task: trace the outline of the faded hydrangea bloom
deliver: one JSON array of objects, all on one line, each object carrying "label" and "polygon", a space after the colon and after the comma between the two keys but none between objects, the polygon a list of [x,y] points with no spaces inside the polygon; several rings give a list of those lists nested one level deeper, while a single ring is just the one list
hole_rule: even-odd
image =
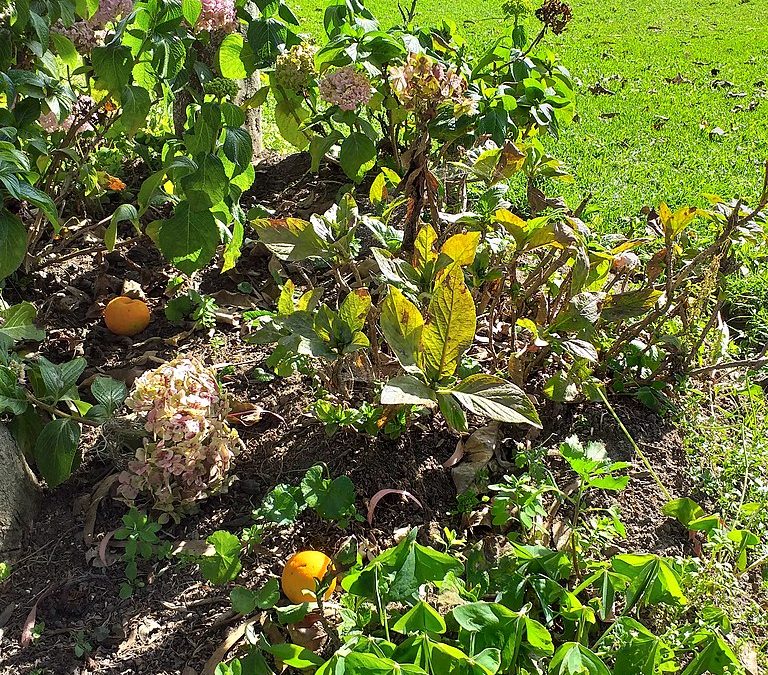
[{"label": "faded hydrangea bloom", "polygon": [[316,73],[314,62],[315,49],[309,45],[303,43],[293,46],[290,50],[277,56],[274,74],[276,83],[290,91],[299,91],[307,87]]},{"label": "faded hydrangea bloom", "polygon": [[238,434],[226,422],[228,407],[212,371],[193,359],[177,359],[143,375],[137,380],[126,404],[134,411],[145,414],[145,428],[149,435],[126,470],[119,475],[118,495],[130,504],[141,494],[149,494],[154,501],[154,508],[174,518],[191,509],[196,502],[229,485],[228,475],[238,442]]},{"label": "faded hydrangea bloom", "polygon": [[229,31],[234,30],[237,26],[236,12],[234,0],[202,0],[202,9],[196,24],[196,28],[200,30],[215,31]]},{"label": "faded hydrangea bloom", "polygon": [[455,104],[456,115],[474,111],[474,103],[465,96],[467,81],[452,68],[448,68],[424,54],[411,53],[404,65],[390,67],[390,83],[395,93],[402,104],[423,119],[430,119],[434,117],[439,106],[448,102]]},{"label": "faded hydrangea bloom", "polygon": [[338,106],[343,110],[350,111],[356,109],[359,105],[368,103],[372,96],[371,82],[365,74],[358,72],[351,66],[345,66],[323,76],[319,84],[321,97],[327,102]]},{"label": "faded hydrangea bloom", "polygon": [[634,253],[630,251],[625,251],[620,253],[614,257],[612,265],[614,272],[620,273],[625,271],[629,272],[640,266],[640,258]]},{"label": "faded hydrangea bloom", "polygon": [[98,9],[94,15],[88,22],[91,26],[102,28],[109,24],[127,16],[133,11],[133,0],[100,0]]}]

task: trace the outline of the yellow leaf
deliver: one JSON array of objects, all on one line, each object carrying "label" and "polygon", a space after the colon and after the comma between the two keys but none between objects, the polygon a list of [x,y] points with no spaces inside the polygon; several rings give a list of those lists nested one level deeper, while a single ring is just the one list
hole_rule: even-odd
[{"label": "yellow leaf", "polygon": [[470,346],[474,338],[476,327],[476,312],[473,299],[464,281],[463,270],[459,267],[455,267],[445,280],[435,291],[429,305],[429,318],[424,327],[422,338],[423,357],[426,373],[433,382],[437,382],[446,377],[453,375],[463,354]]},{"label": "yellow leaf", "polygon": [[390,286],[387,296],[381,306],[380,326],[386,341],[403,367],[418,366],[419,361],[422,332],[424,325],[424,320],[417,306],[409,300],[398,288]]},{"label": "yellow leaf", "polygon": [[469,232],[454,235],[447,240],[441,248],[441,252],[449,256],[457,265],[464,266],[471,265],[474,260],[481,236],[479,232]]},{"label": "yellow leaf", "polygon": [[438,257],[434,250],[434,246],[437,240],[437,235],[433,227],[425,223],[419,231],[416,237],[414,249],[413,267],[418,271],[422,271],[427,264]]}]

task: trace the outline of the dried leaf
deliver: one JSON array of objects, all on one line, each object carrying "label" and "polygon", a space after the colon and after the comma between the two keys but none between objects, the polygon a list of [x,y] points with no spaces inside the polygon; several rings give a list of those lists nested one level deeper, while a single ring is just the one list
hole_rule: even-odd
[{"label": "dried leaf", "polygon": [[421,503],[416,497],[406,490],[392,489],[384,489],[377,492],[370,500],[368,509],[367,518],[369,524],[372,524],[376,507],[379,501],[384,497],[390,494],[397,494],[416,503],[419,507],[423,509],[423,505]]},{"label": "dried leaf", "polygon": [[467,490],[474,481],[477,473],[486,467],[494,455],[498,440],[499,426],[498,421],[474,431],[464,444],[464,461],[452,468],[452,477],[457,491],[460,495]]}]

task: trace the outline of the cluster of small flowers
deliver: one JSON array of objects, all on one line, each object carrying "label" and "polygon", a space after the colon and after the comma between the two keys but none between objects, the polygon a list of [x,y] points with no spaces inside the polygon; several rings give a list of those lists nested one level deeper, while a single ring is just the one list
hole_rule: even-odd
[{"label": "cluster of small flowers", "polygon": [[168,517],[176,518],[194,507],[195,502],[229,485],[228,476],[238,439],[237,432],[226,423],[228,405],[219,388],[213,372],[194,359],[177,359],[143,375],[137,380],[127,403],[134,412],[145,413],[145,429],[150,435],[119,477],[118,495],[131,506],[140,494],[150,495],[154,502],[154,508]]},{"label": "cluster of small flowers", "polygon": [[66,37],[73,43],[79,54],[89,54],[94,47],[98,46],[101,42],[99,32],[87,21],[84,20],[76,22],[67,28],[60,23],[55,26],[54,30]]},{"label": "cluster of small flowers", "polygon": [[474,109],[473,102],[465,96],[467,85],[466,80],[457,73],[453,67],[449,68],[425,55],[411,53],[404,65],[390,67],[390,83],[399,100],[407,109],[411,110],[423,119],[429,119],[435,116],[438,107],[443,103],[452,102],[458,106],[455,114],[470,112]]},{"label": "cluster of small flowers", "polygon": [[99,0],[99,7],[95,14],[88,22],[92,27],[103,28],[108,24],[116,21],[129,15],[133,9],[133,0]]},{"label": "cluster of small flowers", "polygon": [[372,96],[371,82],[365,74],[357,71],[351,66],[344,66],[323,76],[319,84],[321,97],[328,103],[336,105],[343,110],[350,111],[369,102]]},{"label": "cluster of small flowers", "polygon": [[236,81],[225,78],[214,78],[205,83],[204,89],[206,94],[212,95],[219,99],[230,98],[234,98],[238,92],[238,85]]},{"label": "cluster of small flowers", "polygon": [[547,27],[551,29],[554,34],[558,35],[564,32],[568,24],[572,18],[572,9],[567,3],[561,0],[544,0],[543,4],[536,12],[536,17]]},{"label": "cluster of small flowers", "polygon": [[234,0],[202,0],[202,9],[196,24],[197,30],[216,31],[231,31],[237,29],[237,22],[235,4]]},{"label": "cluster of small flowers", "polygon": [[303,43],[293,46],[290,50],[277,56],[274,74],[276,83],[289,91],[299,91],[303,89],[310,83],[316,72],[314,62],[315,49],[309,45]]}]

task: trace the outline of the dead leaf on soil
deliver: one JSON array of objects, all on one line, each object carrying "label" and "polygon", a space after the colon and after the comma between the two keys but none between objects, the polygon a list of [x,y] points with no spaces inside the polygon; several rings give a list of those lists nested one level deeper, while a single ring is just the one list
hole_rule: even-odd
[{"label": "dead leaf on soil", "polygon": [[223,289],[211,294],[211,295],[219,306],[234,307],[244,309],[250,309],[258,307],[256,299],[251,295],[243,293],[231,292]]},{"label": "dead leaf on soil", "polygon": [[192,556],[209,556],[215,554],[215,547],[210,544],[205,540],[181,540],[175,543],[171,551],[171,555],[178,555],[182,554]]},{"label": "dead leaf on soil", "polygon": [[677,85],[684,84],[692,84],[692,80],[685,77],[678,71],[677,75],[671,78],[665,78],[665,81],[669,84]]},{"label": "dead leaf on soil", "polygon": [[739,651],[739,659],[742,665],[749,674],[750,675],[758,675],[761,671],[758,664],[755,646],[749,642],[744,643]]},{"label": "dead leaf on soil", "polygon": [[118,478],[120,474],[115,473],[102,480],[91,494],[90,501],[87,511],[83,532],[83,539],[86,546],[91,546],[93,543],[93,538],[98,509],[100,503],[109,492],[112,486]]},{"label": "dead leaf on soil", "polygon": [[372,524],[376,507],[379,501],[384,497],[391,494],[397,494],[416,503],[419,507],[423,509],[423,506],[419,500],[412,494],[406,490],[394,489],[383,489],[374,494],[369,503],[367,517],[368,523]]},{"label": "dead leaf on soil", "polygon": [[495,422],[475,431],[464,443],[464,458],[462,462],[452,468],[452,476],[457,492],[462,495],[472,484],[478,472],[485,468],[493,457],[498,443],[499,424]]},{"label": "dead leaf on soil", "polygon": [[218,646],[201,671],[199,675],[214,675],[216,668],[225,658],[230,649],[236,645],[241,640],[245,633],[248,626],[255,623],[256,619],[251,619],[242,623],[230,631],[222,642]]},{"label": "dead leaf on soil", "polygon": [[292,642],[313,652],[319,652],[325,645],[328,639],[328,635],[322,623],[319,612],[311,612],[305,616],[303,620],[295,624],[289,624],[287,628]]}]

